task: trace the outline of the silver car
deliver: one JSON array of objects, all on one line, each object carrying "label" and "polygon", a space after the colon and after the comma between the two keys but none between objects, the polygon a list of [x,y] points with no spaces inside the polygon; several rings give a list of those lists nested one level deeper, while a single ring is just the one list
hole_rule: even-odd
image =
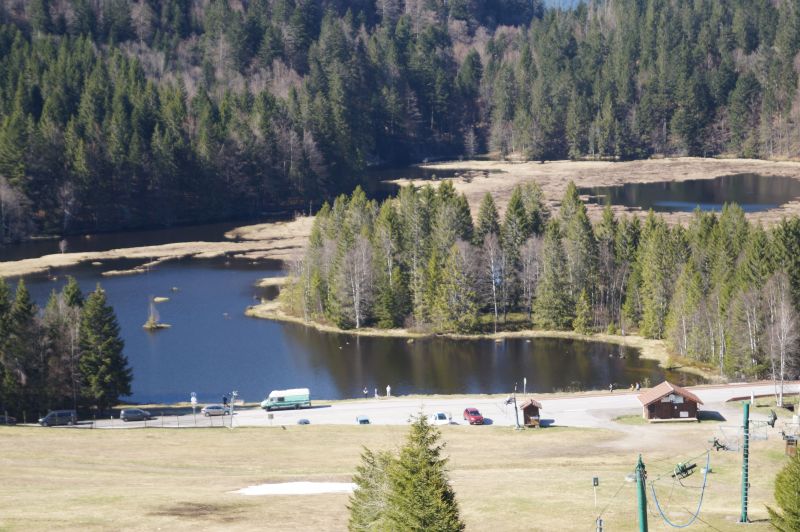
[{"label": "silver car", "polygon": [[217,416],[230,415],[230,408],[219,404],[211,404],[213,405],[208,405],[202,408],[201,411],[202,414],[207,417],[212,416]]}]

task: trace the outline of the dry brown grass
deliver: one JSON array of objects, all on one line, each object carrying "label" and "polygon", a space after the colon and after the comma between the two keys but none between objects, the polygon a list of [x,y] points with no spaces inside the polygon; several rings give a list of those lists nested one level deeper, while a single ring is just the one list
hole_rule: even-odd
[{"label": "dry brown grass", "polygon": [[[318,426],[234,429],[185,429],[79,430],[31,428],[0,428],[0,468],[4,489],[0,490],[0,528],[14,530],[68,529],[73,530],[254,530],[343,530],[347,525],[346,495],[247,497],[228,492],[253,484],[288,481],[349,481],[363,446],[378,449],[396,449],[407,432],[403,426]],[[635,490],[622,479],[632,470],[639,452],[643,453],[651,479],[669,470],[678,461],[701,452],[715,428],[706,423],[689,425],[618,426],[613,430],[551,428],[518,432],[508,428],[459,426],[443,427],[452,481],[468,530],[592,530],[595,514],[590,477],[600,476],[599,506],[609,505],[604,517],[608,530],[635,530]],[[719,529],[730,530],[739,512],[739,456],[733,452],[712,454],[712,474],[701,517]],[[772,503],[772,479],[784,462],[779,438],[753,444],[751,518],[766,519],[765,503]],[[677,488],[670,506],[695,504],[697,490]],[[657,484],[666,500],[672,481]],[[664,525],[651,516],[651,530],[666,530]],[[699,475],[686,484],[699,485]],[[763,522],[752,529],[768,529]],[[622,486],[616,498],[611,497]]]},{"label": "dry brown grass", "polygon": [[[706,179],[737,173],[757,173],[768,176],[786,176],[800,179],[800,162],[739,159],[709,159],[688,157],[673,159],[668,158],[626,162],[588,161],[557,161],[545,163],[498,161],[466,161],[427,165],[432,168],[469,170],[470,179],[458,178],[453,180],[456,189],[466,194],[474,215],[478,212],[479,203],[486,192],[493,193],[499,210],[503,212],[514,187],[522,182],[537,181],[542,187],[547,201],[555,211],[570,179],[580,186],[617,185],[630,182],[676,181],[692,179]],[[164,261],[190,257],[211,258],[225,254],[242,258],[292,260],[302,256],[314,219],[310,217],[300,217],[290,222],[274,222],[241,227],[228,232],[226,237],[237,242],[189,242],[121,249],[102,252],[54,254],[34,259],[0,263],[0,277],[13,277],[81,263],[125,258],[149,261],[154,265]],[[769,225],[788,215],[800,214],[800,201],[792,201],[777,209],[747,215],[749,219]],[[686,223],[691,217],[691,213],[664,213],[668,223]],[[592,219],[599,219],[602,207],[591,204],[587,208]],[[618,215],[626,211],[642,216],[642,211],[618,206],[613,208]],[[420,186],[430,182],[435,185],[441,182],[415,180],[414,184]],[[113,274],[136,273],[135,271],[115,271]],[[407,184],[408,180],[397,180],[398,184]]]},{"label": "dry brown grass", "polygon": [[[681,181],[693,179],[711,179],[719,176],[743,173],[756,173],[767,176],[784,176],[800,179],[800,163],[796,162],[743,159],[717,159],[686,157],[642,160],[626,162],[592,161],[555,161],[542,164],[537,162],[485,161],[463,161],[425,165],[430,168],[471,170],[467,179],[461,177],[453,180],[456,190],[465,193],[475,216],[481,200],[487,191],[492,193],[499,210],[503,212],[513,189],[518,184],[534,181],[541,185],[546,199],[555,211],[570,180],[580,187],[618,185],[634,182]],[[758,221],[768,225],[780,220],[784,216],[800,213],[800,201],[793,201],[777,209],[747,215],[749,219]],[[691,213],[663,213],[669,223],[686,223],[691,217]],[[628,212],[640,215],[646,214],[639,210],[618,206],[613,208],[617,215]],[[600,217],[602,206],[590,204],[587,209],[594,220]],[[396,180],[400,184],[407,184],[408,180]],[[422,185],[427,182],[417,180],[414,184]]]},{"label": "dry brown grass", "polygon": [[280,222],[240,228],[230,232],[225,236],[239,241],[207,242],[186,242],[118,249],[99,252],[53,254],[35,258],[16,261],[0,262],[0,277],[13,277],[48,271],[52,268],[61,268],[87,262],[99,262],[118,259],[140,259],[147,262],[138,268],[106,272],[105,275],[119,275],[143,272],[149,268],[166,261],[187,258],[209,259],[226,255],[251,259],[275,259],[282,260],[294,258],[301,255],[311,228],[312,218],[302,217],[290,222]]}]

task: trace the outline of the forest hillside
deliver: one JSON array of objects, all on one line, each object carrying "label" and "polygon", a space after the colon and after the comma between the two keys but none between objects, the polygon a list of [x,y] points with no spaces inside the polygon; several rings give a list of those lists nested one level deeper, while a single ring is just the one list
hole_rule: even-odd
[{"label": "forest hillside", "polygon": [[643,158],[654,154],[735,155],[766,158],[795,156],[800,140],[797,76],[800,45],[800,8],[791,0],[672,1],[648,0],[599,0],[578,4],[529,0],[1,0],[0,5],[0,244],[36,233],[57,234],[242,218],[315,205],[363,182],[366,169],[444,157],[471,157],[484,151],[536,160],[570,158]]}]

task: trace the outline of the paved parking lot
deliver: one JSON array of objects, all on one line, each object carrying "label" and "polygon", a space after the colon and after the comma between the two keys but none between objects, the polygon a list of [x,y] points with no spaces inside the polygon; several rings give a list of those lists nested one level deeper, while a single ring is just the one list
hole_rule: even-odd
[{"label": "paved parking lot", "polygon": [[[437,412],[444,412],[450,415],[454,424],[467,424],[462,418],[465,407],[477,407],[487,420],[487,424],[510,426],[515,425],[515,413],[513,405],[506,405],[503,397],[463,397],[435,396],[422,398],[390,397],[355,399],[307,409],[275,411],[271,415],[259,408],[240,408],[235,411],[233,426],[275,426],[295,424],[301,419],[307,419],[312,424],[355,424],[357,416],[367,416],[372,424],[389,425],[405,425],[411,417],[421,412],[427,415]],[[529,394],[542,402],[541,418],[544,424],[580,427],[603,427],[612,418],[621,414],[642,412],[636,393],[626,391],[568,396],[553,396]],[[729,399],[749,396],[751,392],[759,397],[775,392],[772,383],[761,383],[690,387],[692,391],[705,403],[701,410],[721,411],[733,423],[737,423],[739,408],[726,403]],[[97,420],[93,426],[97,428],[137,428],[154,427],[175,428],[231,426],[231,416],[207,418],[199,414],[158,416],[158,410],[150,410],[155,419],[144,422],[123,422],[118,419]],[[797,393],[800,389],[800,383],[794,382],[786,386],[785,393]],[[81,422],[82,427],[92,426],[92,422]]]}]

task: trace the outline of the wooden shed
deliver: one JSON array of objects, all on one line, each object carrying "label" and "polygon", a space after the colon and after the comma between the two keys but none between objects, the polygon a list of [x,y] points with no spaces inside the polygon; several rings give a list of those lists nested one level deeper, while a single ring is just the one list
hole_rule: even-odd
[{"label": "wooden shed", "polygon": [[698,405],[703,405],[702,401],[695,395],[687,390],[665,381],[637,396],[643,407],[643,417],[651,422],[672,420],[693,421],[697,420]]},{"label": "wooden shed", "polygon": [[533,399],[527,399],[519,405],[519,409],[523,412],[523,422],[524,426],[536,427],[540,427],[540,409],[542,408],[541,404]]}]

